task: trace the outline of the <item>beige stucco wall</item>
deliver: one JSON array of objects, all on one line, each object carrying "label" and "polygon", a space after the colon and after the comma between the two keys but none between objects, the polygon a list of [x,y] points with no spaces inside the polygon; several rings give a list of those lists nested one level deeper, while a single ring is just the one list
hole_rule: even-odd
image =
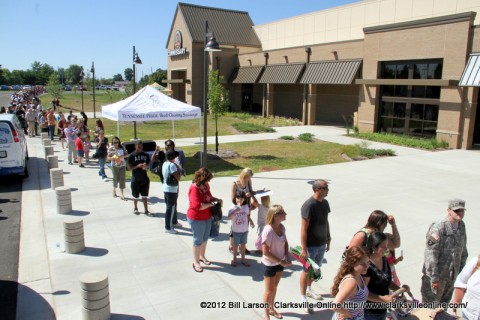
[{"label": "beige stucco wall", "polygon": [[[325,10],[315,12],[255,26],[254,28],[262,44],[263,50],[272,50],[291,47],[304,46],[310,46],[315,44],[345,41],[364,38],[363,29],[365,27],[395,23],[441,16],[470,11],[480,12],[480,2],[476,0],[366,0]],[[475,24],[480,24],[480,15],[476,16]]]},{"label": "beige stucco wall", "polygon": [[[440,25],[366,34],[364,42],[363,79],[376,79],[378,74],[381,61],[422,59],[443,58],[443,66],[442,79],[459,80],[463,71],[468,53],[470,22],[466,21]],[[448,141],[451,147],[456,148],[461,145],[461,134],[463,117],[462,102],[462,95],[459,88],[455,87],[442,87],[440,99],[440,107],[437,138]],[[376,110],[378,89],[374,86],[362,86],[359,102],[359,130],[370,132],[376,130],[377,118]]]}]

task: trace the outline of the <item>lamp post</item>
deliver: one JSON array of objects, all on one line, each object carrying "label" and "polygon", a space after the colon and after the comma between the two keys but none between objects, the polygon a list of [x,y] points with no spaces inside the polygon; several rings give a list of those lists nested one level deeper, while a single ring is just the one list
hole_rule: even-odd
[{"label": "lamp post", "polygon": [[81,98],[82,112],[84,112],[84,99],[83,95],[84,85],[84,78],[85,74],[83,70],[83,67],[80,74],[82,84],[80,89],[81,91]]},{"label": "lamp post", "polygon": [[93,76],[93,87],[92,85],[93,93],[93,106],[94,118],[96,118],[95,101],[95,73],[94,62],[92,62],[92,66],[90,71],[92,72]]},{"label": "lamp post", "polygon": [[221,51],[219,45],[214,36],[214,33],[208,31],[208,21],[205,21],[205,25],[204,58],[204,83],[203,90],[204,88],[203,97],[203,113],[204,111],[203,120],[204,123],[203,128],[203,135],[204,133],[203,142],[202,167],[207,168],[207,113],[208,115],[207,108],[208,80],[208,61],[207,57],[209,52]]},{"label": "lamp post", "polygon": [[[142,62],[138,55],[138,54],[135,49],[135,46],[133,46],[133,93],[131,94],[135,94],[136,90],[136,64],[142,64]],[[136,122],[137,121],[133,121],[134,127],[134,137],[135,141],[137,139]]]}]

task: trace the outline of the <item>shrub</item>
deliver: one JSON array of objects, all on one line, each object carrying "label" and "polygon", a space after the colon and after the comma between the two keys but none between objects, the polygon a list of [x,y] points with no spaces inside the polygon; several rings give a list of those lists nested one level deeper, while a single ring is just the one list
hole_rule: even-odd
[{"label": "shrub", "polygon": [[280,139],[287,140],[294,140],[294,137],[292,136],[281,136]]},{"label": "shrub", "polygon": [[306,142],[313,142],[313,140],[314,134],[308,133],[303,133],[298,136],[299,141],[300,140]]},{"label": "shrub", "polygon": [[353,145],[349,145],[343,146],[342,150],[349,158],[355,159],[361,157],[365,157],[370,159],[381,156],[394,156],[396,155],[394,151],[390,149],[372,149],[368,147],[370,143],[364,142],[357,144]]},{"label": "shrub", "polygon": [[374,141],[404,146],[423,149],[432,150],[442,148],[448,148],[448,143],[445,141],[438,141],[434,138],[429,139],[417,137],[391,134],[387,133],[356,133],[354,136],[358,138]]}]

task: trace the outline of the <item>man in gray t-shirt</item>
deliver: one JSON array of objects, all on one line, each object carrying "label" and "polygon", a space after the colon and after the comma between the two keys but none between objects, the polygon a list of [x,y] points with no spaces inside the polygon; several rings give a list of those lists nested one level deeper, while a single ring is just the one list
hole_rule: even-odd
[{"label": "man in gray t-shirt", "polygon": [[[325,198],[329,193],[328,182],[324,180],[315,180],[312,186],[314,194],[302,205],[301,212],[302,217],[301,228],[301,245],[302,251],[300,257],[302,260],[311,259],[320,266],[322,262],[325,252],[329,251],[331,238],[328,219],[328,215],[330,211],[330,207],[328,202]],[[321,295],[312,291],[311,286],[312,280],[307,280],[307,271],[305,268],[300,277],[301,302],[306,302],[308,297],[318,300],[322,300]],[[307,313],[313,313],[313,309],[307,308]]]}]

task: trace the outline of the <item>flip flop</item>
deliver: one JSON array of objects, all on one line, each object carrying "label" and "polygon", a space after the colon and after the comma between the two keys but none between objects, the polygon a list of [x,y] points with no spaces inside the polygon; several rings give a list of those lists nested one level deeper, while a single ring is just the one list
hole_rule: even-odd
[{"label": "flip flop", "polygon": [[237,262],[233,260],[232,259],[231,264],[232,267],[236,267],[237,266]]},{"label": "flip flop", "polygon": [[241,264],[246,267],[250,267],[251,265],[246,261],[242,261]]},{"label": "flip flop", "polygon": [[200,259],[200,262],[204,263],[206,265],[211,265],[211,262],[209,260],[205,259]]},{"label": "flip flop", "polygon": [[283,316],[275,310],[271,310],[270,312],[269,310],[269,315],[270,315],[276,318],[277,319],[283,319]]},{"label": "flip flop", "polygon": [[203,272],[203,268],[201,267],[196,267],[195,264],[192,264],[192,266],[194,270],[194,271],[199,273]]}]

